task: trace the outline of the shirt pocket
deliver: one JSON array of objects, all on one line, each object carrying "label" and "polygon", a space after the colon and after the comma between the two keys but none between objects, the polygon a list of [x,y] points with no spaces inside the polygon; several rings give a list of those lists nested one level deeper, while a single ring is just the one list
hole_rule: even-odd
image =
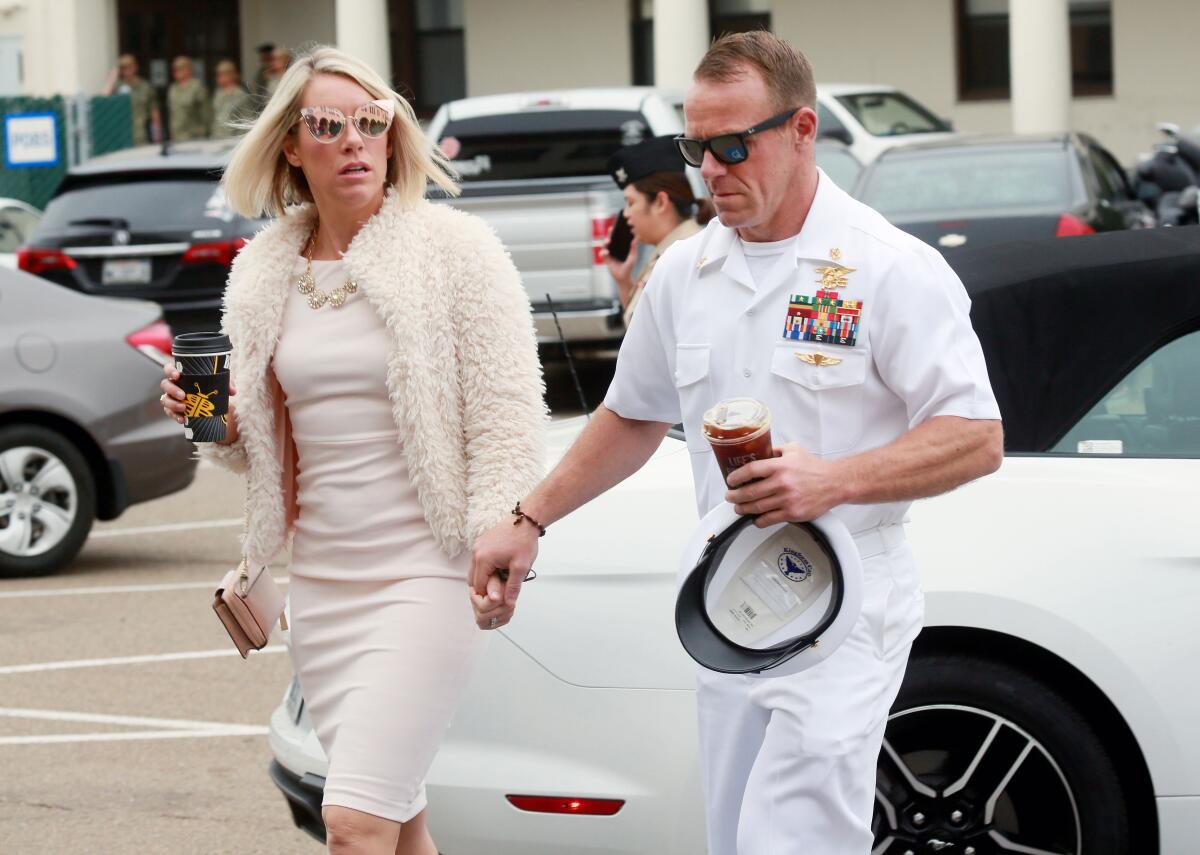
[{"label": "shirt pocket", "polygon": [[823,455],[838,454],[854,448],[861,438],[864,428],[864,390],[869,358],[867,350],[862,346],[851,348],[788,342],[776,345],[771,364],[772,374],[786,382],[785,393],[797,403],[796,417],[809,420],[809,430],[803,432],[815,444],[807,450]]},{"label": "shirt pocket", "polygon": [[708,452],[710,448],[701,431],[703,415],[711,405],[712,385],[710,365],[711,346],[706,344],[677,344],[674,381],[679,399],[684,431],[690,452]]}]

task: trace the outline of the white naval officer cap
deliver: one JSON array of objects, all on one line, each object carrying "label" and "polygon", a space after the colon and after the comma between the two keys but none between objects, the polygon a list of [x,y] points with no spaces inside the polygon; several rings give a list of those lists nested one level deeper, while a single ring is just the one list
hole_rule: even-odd
[{"label": "white naval officer cap", "polygon": [[861,611],[863,594],[862,566],[858,548],[842,521],[828,513],[810,522],[784,522],[764,528],[755,527],[753,517],[738,515],[731,504],[723,503],[706,515],[690,539],[682,559],[676,606],[676,628],[683,647],[698,664],[712,671],[758,677],[786,676],[803,671],[828,658],[850,633]]}]

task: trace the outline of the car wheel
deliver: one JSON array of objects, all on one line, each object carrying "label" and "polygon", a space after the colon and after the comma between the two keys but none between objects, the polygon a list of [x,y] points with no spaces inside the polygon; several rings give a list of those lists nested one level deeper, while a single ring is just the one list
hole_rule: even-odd
[{"label": "car wheel", "polygon": [[37,425],[15,425],[0,429],[0,576],[9,577],[44,575],[57,571],[73,559],[85,541],[95,518],[95,483],[89,467],[81,452],[61,434]]},{"label": "car wheel", "polygon": [[1047,855],[1129,855],[1130,823],[1118,775],[1102,741],[1071,701],[1040,680],[1007,665],[969,656],[937,655],[913,659],[891,715],[879,761],[873,829],[875,836],[873,855],[920,855],[943,851],[951,855],[1001,855],[1014,852]]}]

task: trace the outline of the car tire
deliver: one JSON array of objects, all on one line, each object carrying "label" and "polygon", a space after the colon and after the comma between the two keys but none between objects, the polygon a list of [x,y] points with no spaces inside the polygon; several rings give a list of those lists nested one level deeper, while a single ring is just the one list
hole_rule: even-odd
[{"label": "car tire", "polygon": [[71,441],[59,433],[39,425],[11,425],[0,429],[0,577],[25,577],[51,574],[66,566],[80,551],[95,521],[96,503],[95,479],[83,454]]},{"label": "car tire", "polygon": [[1104,743],[1075,703],[1042,680],[1007,664],[967,655],[931,655],[913,658],[891,714],[879,763],[874,822],[875,854],[888,855],[946,850],[961,855],[1011,851],[1080,855],[1130,855],[1131,826],[1120,778]]}]

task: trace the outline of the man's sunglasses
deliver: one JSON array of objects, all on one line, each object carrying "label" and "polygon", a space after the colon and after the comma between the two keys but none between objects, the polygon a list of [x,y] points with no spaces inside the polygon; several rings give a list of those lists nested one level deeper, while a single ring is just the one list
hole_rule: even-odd
[{"label": "man's sunglasses", "polygon": [[686,162],[693,167],[701,167],[705,150],[711,151],[715,158],[725,164],[734,165],[745,161],[748,157],[747,138],[759,133],[782,125],[801,108],[794,108],[770,118],[739,133],[727,133],[704,139],[689,138],[681,135],[674,138],[679,151]]},{"label": "man's sunglasses", "polygon": [[[307,128],[312,137],[321,143],[328,144],[335,142],[341,136],[347,125],[346,115],[334,107],[315,106],[300,109],[300,120]],[[365,103],[356,108],[352,116],[355,127],[361,135],[371,138],[381,138],[390,128],[394,115],[394,102],[389,99],[380,99]]]}]

